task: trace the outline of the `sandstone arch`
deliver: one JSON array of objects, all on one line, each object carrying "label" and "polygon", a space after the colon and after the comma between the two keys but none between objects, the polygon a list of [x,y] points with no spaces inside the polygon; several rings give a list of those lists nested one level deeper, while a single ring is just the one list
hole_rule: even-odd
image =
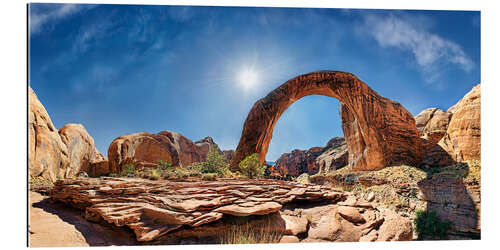
[{"label": "sandstone arch", "polygon": [[346,139],[349,153],[349,164],[355,170],[377,170],[393,164],[418,164],[422,154],[420,147],[421,143],[413,116],[399,103],[381,96],[354,75],[350,73],[335,71],[317,71],[296,77],[286,82],[255,103],[245,122],[240,140],[231,164],[233,169],[237,169],[240,161],[245,157],[254,153],[260,153],[260,160],[264,161],[276,122],[287,108],[298,99],[310,95],[323,95],[333,97],[339,100],[341,107],[342,128]]}]

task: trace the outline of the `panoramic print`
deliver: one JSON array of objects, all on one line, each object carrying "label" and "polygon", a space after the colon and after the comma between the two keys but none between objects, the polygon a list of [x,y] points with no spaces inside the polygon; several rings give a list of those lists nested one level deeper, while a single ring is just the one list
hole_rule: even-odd
[{"label": "panoramic print", "polygon": [[30,247],[289,243],[328,242],[459,240],[481,239],[481,114],[480,11],[343,9],[327,8],[244,7],[34,3],[28,5],[28,81],[27,85],[28,197],[28,242]]}]

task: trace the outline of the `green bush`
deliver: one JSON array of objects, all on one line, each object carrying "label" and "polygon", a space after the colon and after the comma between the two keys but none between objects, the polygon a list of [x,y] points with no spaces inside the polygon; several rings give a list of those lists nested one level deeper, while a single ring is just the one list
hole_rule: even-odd
[{"label": "green bush", "polygon": [[239,163],[239,166],[241,174],[251,179],[256,178],[260,178],[264,177],[266,166],[261,163],[259,159],[259,155],[257,153],[251,154],[253,155],[248,156],[243,160]]},{"label": "green bush", "polygon": [[118,174],[114,173],[111,173],[107,176],[112,177],[118,177]]},{"label": "green bush", "polygon": [[185,168],[185,169],[187,172],[188,176],[192,177],[197,176],[201,176],[202,172],[203,164],[199,162],[195,162]]},{"label": "green bush", "polygon": [[170,168],[171,168],[172,164],[173,163],[162,160],[158,160],[158,165],[161,170],[166,170]]},{"label": "green bush", "polygon": [[214,173],[221,177],[231,176],[231,172],[229,169],[229,165],[226,160],[224,155],[220,154],[219,153],[219,149],[217,145],[212,145],[210,148],[209,152],[208,152],[206,161],[201,163],[201,173]]},{"label": "green bush", "polygon": [[416,216],[414,220],[416,231],[418,234],[419,239],[424,239],[429,238],[433,239],[437,237],[440,239],[444,239],[447,236],[448,232],[452,227],[452,223],[449,221],[445,221],[441,220],[435,211],[430,211],[416,210]]},{"label": "green bush", "polygon": [[121,172],[120,175],[123,177],[135,177],[135,169],[134,165],[130,164],[126,164],[124,168]]}]

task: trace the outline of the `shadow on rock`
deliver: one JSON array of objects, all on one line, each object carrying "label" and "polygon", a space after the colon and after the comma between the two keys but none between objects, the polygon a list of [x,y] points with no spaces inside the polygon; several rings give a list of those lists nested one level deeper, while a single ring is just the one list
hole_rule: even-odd
[{"label": "shadow on rock", "polygon": [[91,246],[99,246],[122,245],[137,245],[137,244],[132,232],[128,232],[122,228],[118,228],[108,224],[104,225],[87,221],[82,215],[82,211],[77,209],[68,207],[61,203],[55,202],[57,203],[50,202],[50,198],[46,198],[38,202],[33,203],[33,207],[39,208],[47,212],[55,215],[65,222],[74,226],[76,230],[82,234],[86,241]]},{"label": "shadow on rock", "polygon": [[[427,202],[427,211],[434,211],[443,222],[448,221],[452,223],[452,229],[448,236],[448,239],[480,239],[480,186],[478,182],[466,179],[470,173],[470,168],[468,163],[458,163],[452,160],[446,152],[438,144],[429,153],[437,157],[427,157],[425,161],[419,166],[427,173],[427,177],[417,183]],[[437,239],[432,237],[419,237],[419,239]],[[442,167],[444,163],[449,166]]]}]

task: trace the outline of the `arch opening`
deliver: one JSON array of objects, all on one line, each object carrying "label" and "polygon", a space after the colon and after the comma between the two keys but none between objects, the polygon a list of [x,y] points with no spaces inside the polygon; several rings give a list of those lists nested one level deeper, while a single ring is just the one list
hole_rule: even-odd
[{"label": "arch opening", "polygon": [[264,162],[276,123],[285,110],[297,100],[305,96],[314,95],[322,95],[336,98],[340,103],[342,126],[349,153],[349,165],[354,170],[377,170],[392,164],[416,164],[421,160],[420,140],[413,116],[400,104],[381,96],[351,73],[335,71],[318,71],[296,77],[286,82],[263,98],[256,102],[246,118],[239,143],[231,163],[232,169],[237,169],[239,162],[249,155],[258,153],[262,162]]},{"label": "arch opening", "polygon": [[284,154],[297,149],[304,150],[317,147],[324,147],[331,138],[338,137],[344,137],[341,124],[340,111],[340,104],[337,99],[320,95],[314,95],[301,98],[291,105],[281,116],[276,123],[266,156],[266,163],[274,162]]}]

